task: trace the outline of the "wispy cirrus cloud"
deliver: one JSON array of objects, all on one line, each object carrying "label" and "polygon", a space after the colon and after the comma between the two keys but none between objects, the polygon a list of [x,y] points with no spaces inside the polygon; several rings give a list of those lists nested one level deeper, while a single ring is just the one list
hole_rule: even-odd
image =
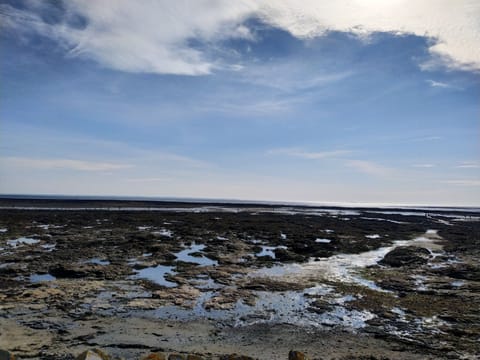
[{"label": "wispy cirrus cloud", "polygon": [[417,137],[411,138],[406,141],[410,142],[417,142],[434,141],[440,140],[444,139],[440,136],[439,136],[431,135],[433,136],[429,136]]},{"label": "wispy cirrus cloud", "polygon": [[[194,39],[199,42],[216,42],[224,39],[241,38],[251,38],[248,28],[242,25],[247,15],[252,13],[252,3],[240,1],[236,2],[203,0],[195,1],[168,1],[146,0],[139,2],[124,0],[109,1],[103,0],[96,1],[71,0],[56,2],[27,2],[28,7],[24,9],[15,8],[9,5],[0,5],[0,17],[4,25],[24,34],[32,31],[51,38],[64,48],[69,56],[91,59],[104,66],[121,71],[187,75],[208,75],[216,65],[216,59],[209,59],[206,53],[197,47],[189,45],[189,41]],[[48,12],[57,14],[56,21],[45,22],[41,15]]]},{"label": "wispy cirrus cloud", "polygon": [[454,180],[448,180],[442,181],[442,183],[452,185],[458,186],[475,187],[480,187],[480,180],[476,179],[458,179]]},{"label": "wispy cirrus cloud", "polygon": [[347,79],[354,75],[354,72],[350,70],[346,71],[332,71],[320,70],[318,67],[318,62],[312,62],[311,59],[299,59],[293,60],[289,59],[288,61],[279,61],[272,63],[250,65],[243,70],[241,80],[253,84],[269,88],[283,92],[293,92],[312,89],[330,85]]},{"label": "wispy cirrus cloud", "polygon": [[272,149],[267,151],[267,155],[283,155],[300,158],[314,160],[339,157],[353,153],[349,150],[337,150],[329,151],[313,152],[304,150],[300,148],[280,148],[276,149]]},{"label": "wispy cirrus cloud", "polygon": [[39,158],[17,157],[5,157],[0,160],[9,165],[15,167],[27,168],[48,169],[48,170],[55,169],[66,169],[79,171],[96,172],[113,171],[122,169],[131,168],[134,166],[130,164],[90,161],[73,159],[55,158]]},{"label": "wispy cirrus cloud", "polygon": [[462,88],[451,84],[439,81],[429,79],[425,81],[432,87],[435,88],[445,89],[462,90]]},{"label": "wispy cirrus cloud", "polygon": [[431,87],[444,88],[448,88],[452,87],[450,85],[446,83],[433,80],[430,79],[425,81],[430,84]]},{"label": "wispy cirrus cloud", "polygon": [[416,164],[412,165],[413,167],[418,168],[432,168],[436,167],[436,164],[426,163],[424,164]]},{"label": "wispy cirrus cloud", "polygon": [[[337,150],[317,152],[306,151],[306,150],[299,148],[279,148],[267,151],[267,155],[281,155],[311,160],[320,160],[334,158],[344,158],[355,152],[350,150]],[[373,161],[352,159],[348,159],[344,161],[343,165],[356,171],[369,175],[379,177],[384,177],[392,175],[395,173],[395,169],[387,167]]]},{"label": "wispy cirrus cloud", "polygon": [[197,107],[197,111],[212,112],[216,112],[228,114],[232,114],[236,116],[243,115],[267,115],[283,113],[291,111],[298,104],[305,101],[304,99],[296,97],[263,99],[242,98],[237,94],[232,94],[228,97],[222,94],[223,99],[220,101],[218,97],[214,99],[210,99],[204,104]]},{"label": "wispy cirrus cloud", "polygon": [[475,169],[480,168],[480,162],[474,161],[464,161],[462,162],[456,166],[457,168],[468,169]]},{"label": "wispy cirrus cloud", "polygon": [[[68,0],[56,2],[27,1],[26,8],[16,8],[7,4],[0,5],[0,18],[3,26],[24,33],[34,32],[50,38],[60,44],[69,56],[91,59],[106,67],[129,72],[144,72],[164,74],[199,75],[209,74],[216,68],[236,68],[235,64],[222,65],[221,55],[215,53],[215,47],[224,40],[239,38],[250,40],[256,38],[245,21],[255,17],[270,25],[284,30],[300,39],[310,39],[322,36],[332,31],[353,33],[362,39],[368,39],[373,32],[384,32],[396,35],[411,34],[432,39],[428,50],[433,57],[422,68],[427,69],[440,65],[475,71],[480,71],[480,27],[478,20],[480,13],[480,3],[475,0],[420,0],[413,2],[405,0],[380,1],[320,0],[240,0],[235,2],[224,0],[202,0],[192,1],[144,0],[138,3],[129,0],[103,1]],[[57,14],[55,21],[45,21],[41,14],[55,7],[51,12]]]},{"label": "wispy cirrus cloud", "polygon": [[375,162],[366,160],[350,160],[345,163],[346,166],[354,169],[362,173],[373,176],[386,177],[394,174],[394,169],[389,167],[384,166]]},{"label": "wispy cirrus cloud", "polygon": [[153,177],[133,178],[129,178],[125,179],[126,182],[135,183],[147,183],[166,182],[174,181],[176,180],[172,177],[166,177],[168,176],[164,177]]}]

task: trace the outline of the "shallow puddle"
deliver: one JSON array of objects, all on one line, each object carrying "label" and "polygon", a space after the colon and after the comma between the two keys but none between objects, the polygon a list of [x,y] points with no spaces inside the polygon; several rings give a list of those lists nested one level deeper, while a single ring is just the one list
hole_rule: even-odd
[{"label": "shallow puddle", "polygon": [[22,237],[15,239],[11,240],[7,240],[7,244],[12,247],[14,248],[19,247],[25,245],[32,245],[40,242],[40,240],[26,237]]},{"label": "shallow puddle", "polygon": [[256,277],[280,277],[285,276],[291,274],[299,274],[302,270],[302,266],[299,264],[286,264],[284,265],[276,265],[269,267],[264,267],[256,270],[249,273],[249,276]]},{"label": "shallow puddle", "polygon": [[[321,313],[307,311],[312,299],[306,297],[304,292],[287,291],[278,293],[262,291],[255,292],[257,299],[254,306],[246,305],[241,299],[235,303],[232,309],[225,310],[211,309],[205,309],[204,304],[216,295],[216,291],[209,291],[201,294],[194,304],[192,310],[172,305],[164,306],[150,312],[152,316],[156,318],[186,321],[197,319],[207,319],[221,321],[225,323],[230,323],[234,326],[246,326],[261,323],[285,323],[302,326],[329,327],[336,326],[354,329],[365,327],[365,321],[375,317],[372,313],[365,311],[349,310],[342,306],[345,302],[350,301],[350,298],[338,299],[338,305],[332,307],[332,310]],[[328,290],[323,289],[324,293],[328,293]]]},{"label": "shallow puddle", "polygon": [[212,290],[219,289],[223,287],[223,285],[216,283],[212,278],[208,277],[203,278],[199,277],[190,282],[195,288],[203,290]]},{"label": "shallow puddle", "polygon": [[146,269],[136,270],[137,274],[132,277],[139,279],[140,278],[149,280],[159,285],[167,287],[175,287],[179,285],[174,282],[169,281],[165,279],[165,275],[169,274],[173,275],[177,274],[173,270],[173,266],[157,265],[159,266],[144,268]]},{"label": "shallow puddle", "polygon": [[56,248],[56,244],[44,244],[40,246],[42,247],[42,248],[49,252],[54,251]]},{"label": "shallow puddle", "polygon": [[[385,291],[376,285],[375,282],[364,278],[359,274],[359,270],[366,267],[378,264],[388,252],[399,246],[415,246],[424,247],[430,250],[433,255],[438,255],[443,246],[435,242],[441,239],[437,234],[436,230],[428,230],[425,235],[409,240],[399,240],[394,242],[393,245],[376,249],[358,254],[340,254],[325,258],[315,260],[313,259],[304,264],[292,264],[278,265],[268,268],[264,268],[256,270],[250,273],[250,276],[267,277],[278,277],[282,280],[294,282],[300,282],[309,278],[314,278],[338,281],[359,284],[370,288],[377,291]],[[263,246],[262,254],[268,255],[274,247]]]},{"label": "shallow puddle", "polygon": [[29,281],[33,283],[45,282],[57,280],[55,279],[57,278],[49,274],[33,274],[29,276]]},{"label": "shallow puddle", "polygon": [[254,255],[258,257],[264,256],[268,256],[274,259],[276,258],[274,250],[277,249],[287,249],[287,247],[285,246],[261,246],[262,250]]},{"label": "shallow puddle", "polygon": [[192,263],[202,266],[214,266],[218,265],[218,261],[209,258],[203,255],[199,256],[192,256],[191,254],[200,252],[205,249],[205,245],[201,244],[193,244],[186,249],[173,254],[177,257],[177,260],[185,262]]},{"label": "shallow puddle", "polygon": [[106,260],[103,260],[99,258],[94,258],[87,260],[83,263],[90,264],[101,265],[105,266],[106,265],[110,265],[110,261]]},{"label": "shallow puddle", "polygon": [[157,236],[172,237],[173,234],[172,231],[165,229],[159,229],[161,230],[153,231],[152,234]]}]

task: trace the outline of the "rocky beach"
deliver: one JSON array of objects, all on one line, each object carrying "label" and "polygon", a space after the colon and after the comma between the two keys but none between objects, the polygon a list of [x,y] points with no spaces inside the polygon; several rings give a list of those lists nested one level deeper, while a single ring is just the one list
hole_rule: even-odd
[{"label": "rocky beach", "polygon": [[234,353],[258,359],[283,359],[293,349],[303,352],[311,359],[477,359],[480,351],[480,214],[472,209],[419,208],[399,209],[323,207],[292,205],[188,203],[134,201],[1,199],[0,204],[0,349],[12,352],[20,359],[72,359],[85,350],[97,347],[114,358],[135,359],[153,352],[191,354],[214,359]]}]

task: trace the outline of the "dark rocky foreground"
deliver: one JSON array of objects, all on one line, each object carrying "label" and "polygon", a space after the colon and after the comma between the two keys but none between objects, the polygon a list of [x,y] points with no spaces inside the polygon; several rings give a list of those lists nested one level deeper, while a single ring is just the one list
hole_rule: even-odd
[{"label": "dark rocky foreground", "polygon": [[[197,354],[166,353],[162,352],[157,352],[155,353],[151,353],[141,358],[141,360],[205,360],[205,357]],[[100,349],[91,349],[83,352],[76,357],[75,360],[111,360],[111,357]],[[219,360],[255,360],[251,357],[235,354],[230,354],[219,357]],[[288,355],[288,360],[308,360],[308,357],[302,352],[291,350]],[[17,358],[11,352],[0,350],[0,360],[14,360]]]},{"label": "dark rocky foreground", "polygon": [[17,358],[72,359],[83,351],[97,346],[113,358],[140,358],[151,352],[194,354],[210,359],[236,353],[260,359],[285,358],[290,349],[299,349],[314,359],[475,359],[480,352],[480,225],[478,213],[450,210],[402,210],[318,208],[273,206],[119,202],[31,201],[0,200],[0,347],[16,354]]}]

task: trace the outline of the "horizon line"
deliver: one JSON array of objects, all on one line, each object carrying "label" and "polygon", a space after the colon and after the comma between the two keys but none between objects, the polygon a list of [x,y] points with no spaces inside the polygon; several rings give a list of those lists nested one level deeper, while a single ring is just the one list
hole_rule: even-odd
[{"label": "horizon line", "polygon": [[385,202],[348,202],[342,201],[294,200],[267,200],[257,199],[223,198],[193,197],[159,196],[133,195],[90,195],[78,194],[74,195],[70,194],[4,194],[0,193],[0,199],[53,200],[93,200],[131,201],[162,202],[193,203],[208,203],[249,205],[273,205],[321,207],[360,208],[392,208],[427,209],[431,210],[436,208],[443,209],[464,209],[480,211],[480,205],[456,205],[434,204],[391,203]]}]

